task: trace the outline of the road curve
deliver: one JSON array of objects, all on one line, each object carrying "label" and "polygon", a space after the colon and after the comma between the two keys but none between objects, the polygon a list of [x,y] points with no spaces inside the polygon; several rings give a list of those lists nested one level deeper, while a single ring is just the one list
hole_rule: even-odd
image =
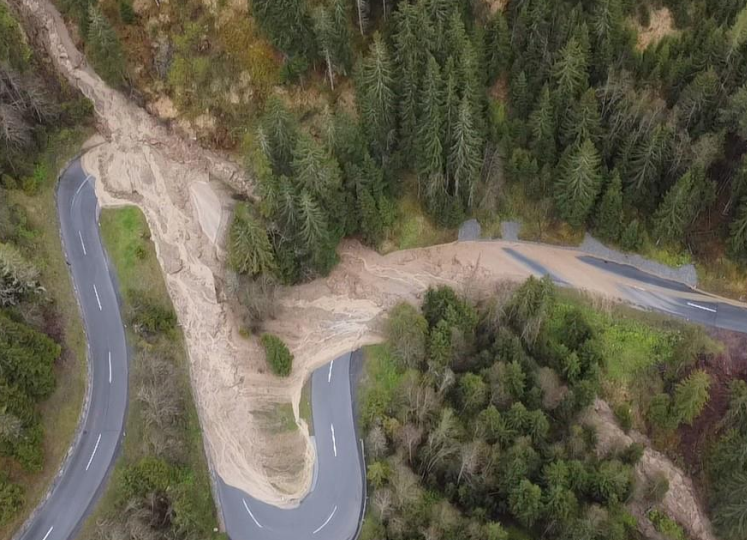
[{"label": "road curve", "polygon": [[89,399],[82,422],[82,431],[74,443],[62,471],[58,476],[47,498],[37,509],[19,534],[16,540],[69,540],[73,538],[98,499],[114,461],[123,435],[128,395],[128,354],[118,300],[99,233],[97,220],[98,208],[91,178],[84,173],[79,160],[75,160],[63,173],[57,189],[57,208],[61,229],[61,237],[87,334],[89,363]]},{"label": "road curve", "polygon": [[363,479],[362,442],[357,438],[353,412],[350,369],[351,353],[347,353],[312,373],[312,401],[314,440],[317,456],[317,463],[311,490],[295,509],[281,509],[258,500],[222,481],[219,482],[219,496],[228,535],[233,540],[354,540],[362,515],[364,488]]}]

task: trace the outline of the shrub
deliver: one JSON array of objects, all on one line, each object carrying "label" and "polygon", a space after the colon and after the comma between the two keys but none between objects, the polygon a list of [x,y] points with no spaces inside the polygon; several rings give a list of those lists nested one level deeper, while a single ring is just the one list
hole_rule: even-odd
[{"label": "shrub", "polygon": [[426,335],[428,328],[428,324],[424,317],[410,304],[402,302],[392,310],[386,324],[386,333],[392,350],[393,356],[400,360],[404,367],[414,367],[424,360],[425,352]]},{"label": "shrub", "polygon": [[261,343],[265,349],[267,362],[272,372],[276,375],[283,377],[287,376],[291,373],[293,357],[288,348],[280,338],[271,334],[266,333],[261,336]]},{"label": "shrub", "polygon": [[173,309],[164,307],[145,294],[139,291],[130,291],[132,308],[131,321],[135,330],[141,334],[150,336],[161,333],[168,333],[172,331],[176,328],[177,318]]},{"label": "shrub", "polygon": [[628,433],[632,427],[633,420],[632,411],[630,405],[626,403],[622,403],[615,406],[614,411],[615,416],[624,432]]},{"label": "shrub", "polygon": [[5,472],[0,472],[0,526],[3,526],[11,520],[24,503],[23,490],[19,485],[10,482]]},{"label": "shrub", "polygon": [[699,416],[709,399],[710,377],[705,371],[700,370],[696,370],[689,375],[686,379],[677,384],[673,404],[673,410],[674,414],[679,421],[691,424]]},{"label": "shrub", "polygon": [[619,457],[622,462],[629,465],[635,465],[639,462],[643,455],[645,449],[643,445],[639,443],[632,443],[623,450],[620,453]]},{"label": "shrub", "polygon": [[685,532],[679,524],[664,513],[654,509],[649,512],[647,516],[656,529],[658,531],[665,537],[670,540],[686,540]]},{"label": "shrub", "polygon": [[647,502],[656,504],[663,500],[669,490],[669,482],[666,476],[663,472],[658,472],[651,477],[647,479],[643,494],[644,498]]}]

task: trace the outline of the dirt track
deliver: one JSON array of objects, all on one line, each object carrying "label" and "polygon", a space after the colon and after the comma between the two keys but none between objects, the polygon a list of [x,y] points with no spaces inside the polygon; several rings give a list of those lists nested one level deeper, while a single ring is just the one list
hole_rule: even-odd
[{"label": "dirt track", "polygon": [[[340,247],[341,263],[328,278],[282,292],[277,317],[267,328],[285,338],[297,359],[291,377],[284,381],[267,374],[262,353],[255,340],[242,339],[219,292],[223,266],[219,247],[231,199],[214,179],[219,179],[234,189],[251,194],[251,185],[236,165],[213,153],[204,151],[174,135],[124,97],[107,87],[83,62],[57,12],[47,0],[12,0],[38,33],[59,71],[92,100],[106,141],[90,150],[82,160],[87,171],[98,179],[97,191],[101,205],[137,204],[146,215],[189,350],[193,386],[212,464],[226,482],[277,505],[290,505],[305,493],[310,483],[313,454],[303,422],[298,430],[280,432],[274,417],[279,405],[292,403],[297,415],[302,384],[312,370],[343,352],[380,340],[382,314],[400,300],[416,301],[430,284],[449,284],[470,295],[490,291],[499,280],[524,280],[531,271],[502,250],[507,244],[553,271],[557,276],[572,285],[612,299],[624,299],[609,275],[581,263],[575,251],[543,246],[496,243],[459,243],[381,256],[351,241]],[[681,494],[694,504],[690,493]]]}]

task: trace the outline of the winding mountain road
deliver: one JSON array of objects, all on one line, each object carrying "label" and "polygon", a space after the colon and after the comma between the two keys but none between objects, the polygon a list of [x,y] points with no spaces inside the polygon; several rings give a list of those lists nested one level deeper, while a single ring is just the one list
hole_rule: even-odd
[{"label": "winding mountain road", "polygon": [[124,429],[128,395],[128,354],[117,296],[99,233],[97,202],[91,179],[82,169],[78,159],[67,168],[60,180],[57,195],[57,207],[63,245],[72,276],[88,339],[89,375],[89,396],[81,431],[74,443],[69,456],[48,497],[37,510],[17,538],[21,540],[71,540],[102,493],[109,472],[115,460]]},{"label": "winding mountain road", "polygon": [[[98,207],[93,185],[94,179],[87,175],[76,159],[63,174],[59,182],[57,202],[63,245],[69,264],[89,343],[90,375],[89,400],[84,414],[82,431],[72,446],[68,459],[49,494],[18,535],[16,540],[72,540],[102,492],[123,437],[128,397],[128,354],[115,284],[100,237],[97,219]],[[295,509],[281,509],[253,498],[219,479],[218,494],[228,535],[233,540],[351,540],[356,536],[364,506],[363,446],[356,436],[351,389],[350,364],[351,354],[347,353],[312,374],[312,403],[317,463],[311,490]],[[588,265],[611,275],[616,287],[629,302],[642,308],[663,312],[701,324],[747,333],[747,310],[744,305],[711,296],[631,267],[582,255],[577,258]],[[502,250],[534,275],[549,275],[561,285],[569,285],[549,269],[516,250],[514,244],[506,243]]]}]

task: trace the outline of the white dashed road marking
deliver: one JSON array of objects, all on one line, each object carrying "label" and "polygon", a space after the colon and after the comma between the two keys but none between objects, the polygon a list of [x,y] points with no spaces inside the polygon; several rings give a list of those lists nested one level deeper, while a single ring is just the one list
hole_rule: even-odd
[{"label": "white dashed road marking", "polygon": [[109,351],[108,354],[108,358],[109,378],[109,384],[111,384],[112,380],[112,370],[111,355],[111,351]]},{"label": "white dashed road marking", "polygon": [[691,307],[699,309],[710,312],[715,313],[717,312],[717,310],[689,302],[687,302],[687,305]]},{"label": "white dashed road marking", "polygon": [[94,283],[93,287],[95,294],[99,310],[101,311],[102,310],[102,306],[101,304],[99,295],[95,284]]},{"label": "white dashed road marking", "polygon": [[336,440],[335,435],[335,430],[333,424],[331,424],[331,430],[333,446],[333,449],[335,457],[337,456]]},{"label": "white dashed road marking", "polygon": [[53,525],[47,532],[43,538],[42,540],[47,540],[47,539],[51,533],[53,529]]},{"label": "white dashed road marking", "polygon": [[333,510],[329,516],[323,524],[315,530],[314,530],[312,534],[316,534],[324,528],[329,522],[335,514],[337,510],[337,506],[335,506]]},{"label": "white dashed road marking", "polygon": [[330,383],[331,382],[332,372],[334,361],[334,360],[330,362],[330,363],[328,375],[328,383]]},{"label": "white dashed road marking", "polygon": [[78,231],[80,241],[84,255],[87,255],[87,251],[84,243],[82,235],[80,231]]},{"label": "white dashed road marking", "polygon": [[246,499],[242,499],[243,504],[246,510],[254,522],[260,529],[264,527],[257,521],[257,520],[249,508],[245,500]]},{"label": "white dashed road marking", "polygon": [[93,451],[85,469],[87,471],[88,471],[93,460],[98,447],[101,439],[102,434],[99,434]]}]

